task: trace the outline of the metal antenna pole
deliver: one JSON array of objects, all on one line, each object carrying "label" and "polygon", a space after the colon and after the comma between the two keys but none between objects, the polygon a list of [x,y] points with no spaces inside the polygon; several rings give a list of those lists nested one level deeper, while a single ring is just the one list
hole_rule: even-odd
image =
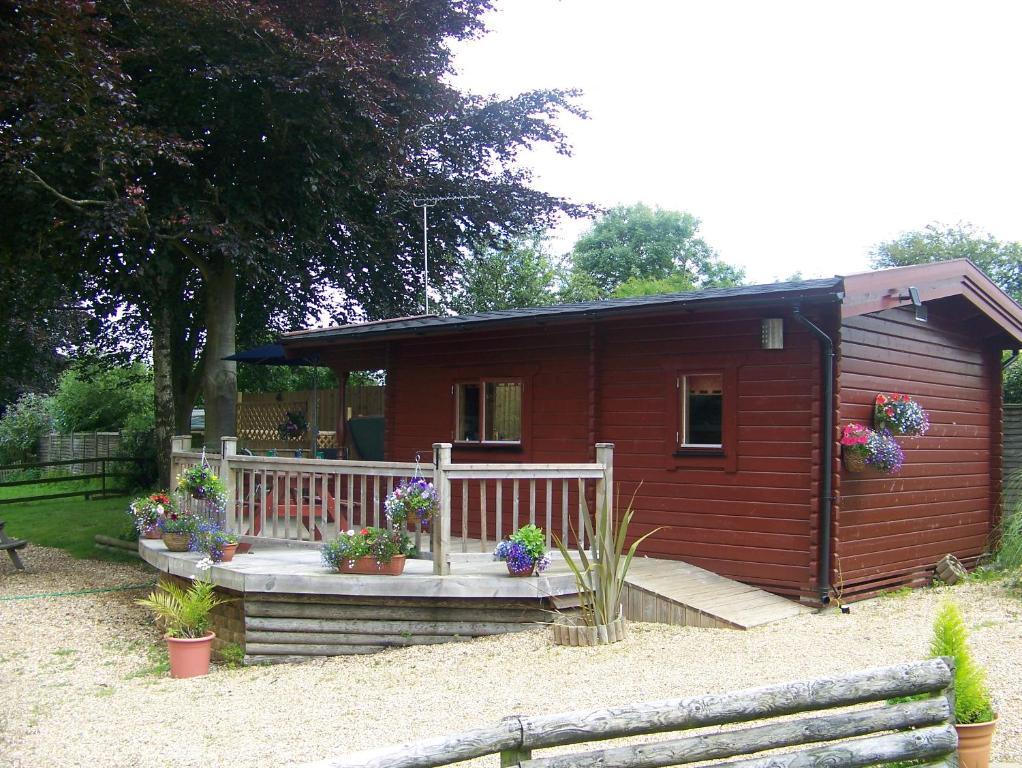
[{"label": "metal antenna pole", "polygon": [[428,222],[427,213],[429,205],[424,203],[422,204],[423,215],[423,236],[424,258],[423,276],[424,290],[424,314],[429,315],[429,304],[428,291],[429,287],[428,276]]},{"label": "metal antenna pole", "polygon": [[433,207],[438,203],[444,201],[466,200],[471,199],[478,199],[479,195],[469,195],[465,196],[454,196],[434,197],[412,200],[413,207],[422,207],[423,211],[423,244],[424,258],[423,275],[424,291],[425,295],[424,300],[424,314],[429,314],[429,300],[428,293],[429,289],[428,266],[428,219],[427,212],[429,207]]}]

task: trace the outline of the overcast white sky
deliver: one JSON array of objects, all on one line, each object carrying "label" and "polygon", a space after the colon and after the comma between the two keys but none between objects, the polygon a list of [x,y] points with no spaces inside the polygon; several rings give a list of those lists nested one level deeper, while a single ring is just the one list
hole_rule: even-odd
[{"label": "overcast white sky", "polygon": [[[457,47],[458,85],[478,93],[511,94],[536,87],[579,87],[591,119],[563,121],[576,148],[572,159],[538,151],[531,156],[540,189],[604,205],[637,202],[688,211],[703,220],[701,233],[726,261],[744,266],[753,283],[785,278],[799,270],[806,278],[868,270],[868,252],[875,243],[933,222],[969,222],[1001,239],[1022,240],[1022,141],[1019,76],[1022,71],[1022,2],[779,2],[712,0],[499,0],[498,11],[488,16],[490,35]],[[565,252],[586,224],[562,225],[556,250]]]}]

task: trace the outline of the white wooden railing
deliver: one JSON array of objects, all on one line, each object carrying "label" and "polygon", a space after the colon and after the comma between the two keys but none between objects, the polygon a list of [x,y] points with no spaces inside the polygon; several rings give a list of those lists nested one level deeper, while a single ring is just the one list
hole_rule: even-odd
[{"label": "white wooden railing", "polygon": [[[223,438],[220,454],[204,454],[227,488],[226,526],[243,537],[269,540],[314,542],[329,540],[345,529],[368,526],[387,527],[383,502],[396,485],[415,476],[433,481],[439,493],[440,509],[427,535],[416,527],[414,534],[419,552],[430,551],[436,575],[448,574],[450,552],[491,552],[497,542],[528,522],[545,530],[549,546],[555,536],[572,544],[583,534],[586,509],[602,509],[606,489],[612,486],[613,445],[596,444],[596,463],[544,464],[456,464],[451,461],[451,443],[435,443],[432,462],[415,463],[332,460],[237,455],[237,438]],[[174,476],[202,460],[202,454],[185,450],[187,437],[174,439],[172,466]]]}]

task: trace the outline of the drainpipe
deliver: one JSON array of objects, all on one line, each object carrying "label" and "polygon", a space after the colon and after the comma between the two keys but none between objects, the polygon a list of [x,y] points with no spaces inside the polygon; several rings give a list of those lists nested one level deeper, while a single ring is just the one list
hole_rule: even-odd
[{"label": "drainpipe", "polygon": [[833,340],[821,329],[801,313],[800,306],[797,304],[792,307],[793,316],[798,322],[807,327],[820,342],[823,379],[823,394],[821,406],[822,436],[821,454],[822,458],[822,486],[820,502],[819,553],[819,595],[821,603],[825,605],[829,603],[831,586],[830,580],[831,560],[833,435],[834,349]]}]

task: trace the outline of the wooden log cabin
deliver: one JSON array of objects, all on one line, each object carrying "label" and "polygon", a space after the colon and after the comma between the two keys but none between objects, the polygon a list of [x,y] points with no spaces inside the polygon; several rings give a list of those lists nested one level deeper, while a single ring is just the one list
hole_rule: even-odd
[{"label": "wooden log cabin", "polygon": [[[1002,352],[1022,347],[1022,309],[966,260],[831,278],[457,316],[423,316],[296,332],[282,339],[288,357],[316,355],[344,381],[349,370],[386,369],[385,459],[402,462],[430,456],[435,442],[452,442],[455,462],[591,462],[597,441],[615,444],[615,478],[622,503],[635,494],[635,534],[666,526],[642,546],[645,555],[686,561],[726,576],[811,603],[855,599],[892,587],[928,580],[937,561],[950,552],[971,565],[989,548],[1000,489]],[[897,475],[851,474],[840,463],[839,427],[850,422],[871,423],[873,398],[882,391],[907,393],[926,408],[933,426],[924,437],[899,438],[907,460]]]}]

